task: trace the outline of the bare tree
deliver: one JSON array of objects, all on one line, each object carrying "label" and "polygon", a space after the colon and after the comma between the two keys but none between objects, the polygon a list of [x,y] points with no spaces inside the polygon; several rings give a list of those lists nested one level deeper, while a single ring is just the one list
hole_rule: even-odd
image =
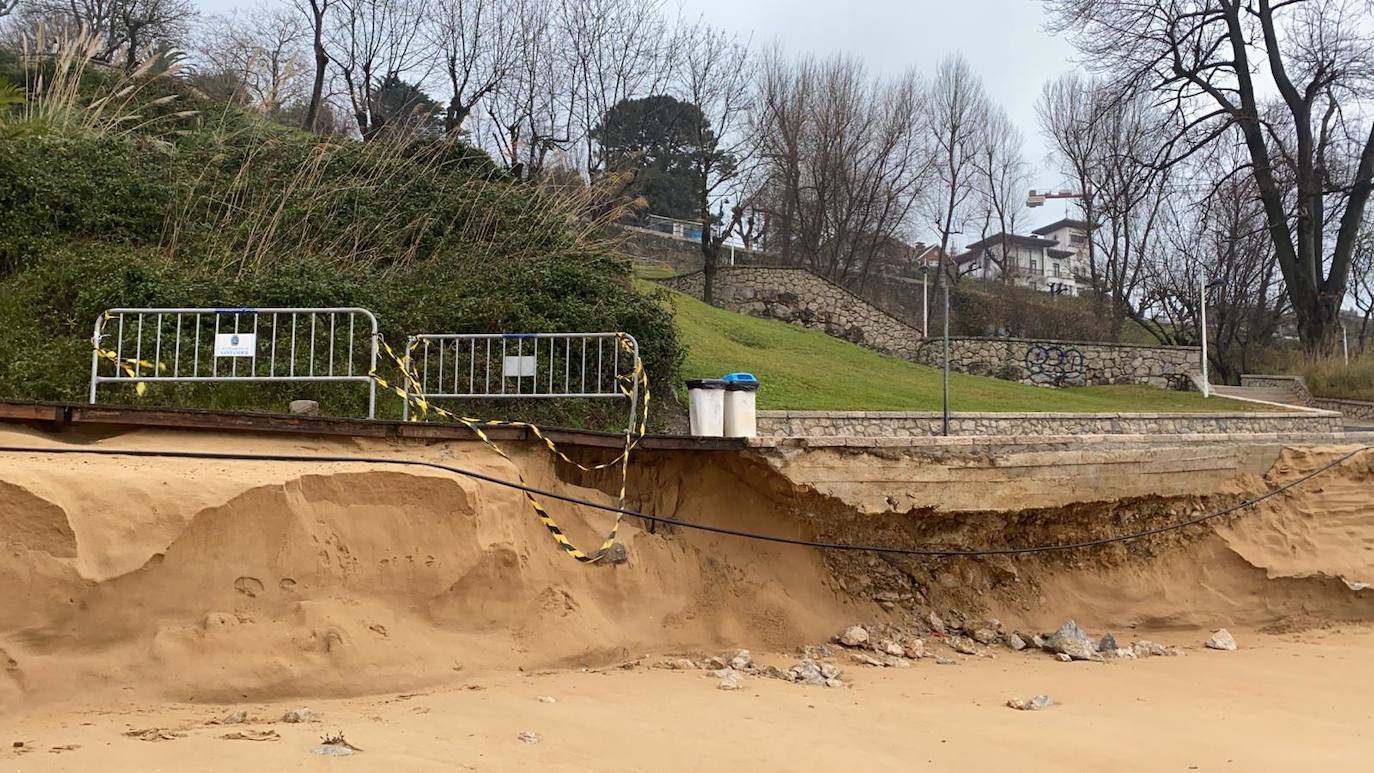
[{"label": "bare tree", "polygon": [[[749,168],[752,146],[747,131],[752,107],[751,54],[745,43],[703,22],[699,22],[684,29],[680,37],[681,63],[677,87],[680,98],[697,106],[699,111],[695,126],[688,128],[695,144],[691,149],[696,198],[701,229],[701,247],[704,260],[704,281],[703,300],[713,302],[715,277],[722,245],[729,235],[740,228],[749,204],[743,198],[743,180]],[[733,195],[733,200],[727,221],[723,207]],[[712,212],[713,204],[720,207],[720,216]]]},{"label": "bare tree", "polygon": [[1024,137],[1000,107],[990,106],[981,129],[982,136],[976,143],[972,162],[975,172],[975,187],[983,228],[983,240],[990,237],[989,232],[994,225],[1001,236],[999,250],[990,251],[989,256],[998,266],[1000,275],[1005,281],[1011,281],[1011,266],[1007,265],[1006,256],[1010,254],[1008,236],[1015,233],[1019,215],[1023,210],[1029,174],[1022,152]]},{"label": "bare tree", "polygon": [[295,9],[306,18],[310,31],[313,66],[313,79],[302,127],[310,131],[317,131],[324,97],[324,90],[329,58],[325,44],[327,16],[334,0],[291,0]]},{"label": "bare tree", "polygon": [[629,98],[664,93],[668,87],[675,50],[683,39],[670,29],[663,13],[664,0],[560,0],[556,27],[568,80],[563,94],[568,118],[568,134],[576,135],[585,172],[591,177],[605,168],[605,161],[595,143],[594,130],[612,107]]},{"label": "bare tree", "polygon": [[[988,101],[981,81],[961,55],[944,58],[938,67],[935,79],[927,93],[925,112],[935,157],[935,184],[930,187],[927,208],[939,237],[939,255],[948,256],[952,236],[961,232],[969,217],[968,207],[975,190],[976,174],[974,164],[988,110]],[[946,273],[953,267],[946,261]]]},{"label": "bare tree", "polygon": [[0,0],[0,19],[13,13],[19,2],[19,0]]},{"label": "bare tree", "polygon": [[270,116],[278,116],[286,104],[305,98],[308,89],[306,53],[303,46],[306,32],[300,16],[286,9],[263,5],[246,16],[237,14],[210,18],[204,26],[195,57],[202,61],[197,70],[204,74],[223,74],[240,94],[229,95],[233,101],[253,106]]},{"label": "bare tree", "polygon": [[1141,318],[1134,302],[1153,250],[1161,249],[1158,233],[1166,200],[1172,194],[1169,168],[1157,169],[1150,160],[1158,148],[1158,138],[1166,132],[1164,117],[1139,97],[1113,99],[1099,93],[1095,111],[1098,136],[1097,157],[1090,160],[1094,176],[1089,189],[1097,206],[1098,219],[1089,228],[1089,240],[1095,265],[1093,290],[1105,303],[1112,334],[1119,337],[1125,318]]},{"label": "bare tree", "polygon": [[1241,134],[1266,221],[1305,348],[1316,353],[1334,348],[1354,250],[1374,179],[1374,116],[1353,107],[1374,85],[1374,42],[1369,34],[1374,14],[1362,0],[1201,0],[1186,3],[1173,0],[1046,0],[1060,31],[1068,32],[1091,63],[1114,76],[1119,88],[1147,91],[1171,108],[1175,131],[1162,159],[1166,164],[1191,155],[1236,127]]},{"label": "bare tree", "polygon": [[111,65],[122,53],[125,67],[131,69],[154,48],[175,46],[183,40],[197,14],[189,0],[30,0],[21,7],[21,23],[30,26],[40,23],[75,33],[81,29],[99,40],[94,59]]},{"label": "bare tree", "polygon": [[877,265],[907,258],[904,242],[913,206],[931,165],[922,139],[921,88],[914,72],[887,81],[870,78],[856,59],[841,56],[822,61],[807,57],[789,63],[775,50],[765,59],[758,87],[758,109],[753,132],[759,150],[760,186],[753,203],[769,216],[774,238],[782,241],[784,256],[850,287],[862,287]]},{"label": "bare tree", "polygon": [[[1094,227],[1098,219],[1095,185],[1097,172],[1096,165],[1102,157],[1101,127],[1098,120],[1102,106],[1101,89],[1095,82],[1076,74],[1068,74],[1046,84],[1036,107],[1041,129],[1064,174],[1068,177],[1078,194],[1084,221]],[[1085,264],[1088,270],[1088,283],[1094,289],[1103,287],[1103,272],[1097,258],[1094,239],[1089,238],[1086,243]],[[1102,294],[1094,293],[1100,309]]]},{"label": "bare tree", "polygon": [[815,61],[809,58],[793,61],[787,58],[780,47],[774,46],[761,59],[755,134],[764,171],[760,194],[754,203],[766,214],[766,230],[776,234],[781,260],[792,263],[802,183],[802,161],[803,145],[812,130],[812,108],[817,77]]},{"label": "bare tree", "polygon": [[445,110],[445,131],[451,134],[459,132],[479,101],[493,92],[503,80],[510,75],[517,62],[518,5],[510,0],[439,0],[432,6],[427,25],[427,32],[442,61],[449,94]]},{"label": "bare tree", "polygon": [[1374,334],[1374,278],[1374,228],[1367,227],[1356,244],[1352,261],[1352,278],[1350,288],[1351,299],[1360,320],[1357,336],[1357,347],[1359,352],[1364,353],[1367,349],[1367,343]]},{"label": "bare tree", "polygon": [[378,108],[378,91],[383,83],[407,76],[414,82],[422,82],[428,73],[422,67],[428,55],[422,34],[423,6],[421,0],[336,0],[337,6],[326,31],[326,53],[339,72],[360,133],[365,141],[371,140],[383,130],[386,118]]},{"label": "bare tree", "polygon": [[509,13],[513,24],[515,46],[511,71],[491,92],[485,112],[488,120],[485,139],[509,168],[516,179],[532,180],[542,172],[551,153],[558,152],[570,143],[569,129],[562,107],[567,82],[553,24],[554,0],[515,0]]},{"label": "bare tree", "polygon": [[1243,149],[1234,143],[1221,144],[1194,157],[1178,175],[1189,183],[1173,189],[1160,208],[1154,248],[1149,249],[1133,319],[1162,344],[1198,345],[1200,326],[1200,284],[1207,282],[1209,363],[1221,380],[1235,383],[1255,356],[1271,347],[1288,307],[1278,266],[1253,178],[1235,173],[1244,166]]}]

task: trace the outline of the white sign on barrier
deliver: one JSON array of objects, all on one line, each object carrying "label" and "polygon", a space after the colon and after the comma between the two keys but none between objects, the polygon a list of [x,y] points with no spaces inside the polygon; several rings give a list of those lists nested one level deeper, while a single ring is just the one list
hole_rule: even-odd
[{"label": "white sign on barrier", "polygon": [[503,377],[508,378],[528,378],[536,375],[536,365],[537,361],[535,356],[505,356],[503,363]]},{"label": "white sign on barrier", "polygon": [[219,357],[254,357],[256,349],[256,334],[248,333],[223,333],[215,335],[214,356]]}]

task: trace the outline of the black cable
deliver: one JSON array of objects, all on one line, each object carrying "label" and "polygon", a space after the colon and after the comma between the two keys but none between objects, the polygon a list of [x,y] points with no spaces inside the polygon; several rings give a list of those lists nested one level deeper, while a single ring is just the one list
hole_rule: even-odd
[{"label": "black cable", "polygon": [[685,521],[607,505],[514,482],[483,473],[434,462],[420,460],[349,456],[176,451],[0,446],[0,453],[54,454],[288,462],[295,463],[357,463],[427,467],[569,503],[643,519],[652,522],[749,539],[823,549],[856,551],[932,557],[1017,555],[1073,550],[1139,539],[1195,525],[1257,505],[1340,465],[1374,446],[1360,447],[1316,469],[1263,494],[1237,503],[1223,509],[1184,521],[1131,533],[1076,542],[1018,548],[992,548],[977,550],[956,550],[925,548],[905,548],[832,543],[761,534]]}]

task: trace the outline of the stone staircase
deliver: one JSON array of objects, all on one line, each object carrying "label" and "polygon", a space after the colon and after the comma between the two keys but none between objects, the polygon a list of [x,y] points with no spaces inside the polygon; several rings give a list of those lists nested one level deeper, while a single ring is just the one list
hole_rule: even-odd
[{"label": "stone staircase", "polygon": [[1309,407],[1309,400],[1294,386],[1275,385],[1271,386],[1242,386],[1214,385],[1210,388],[1214,394],[1221,396],[1303,407]]}]

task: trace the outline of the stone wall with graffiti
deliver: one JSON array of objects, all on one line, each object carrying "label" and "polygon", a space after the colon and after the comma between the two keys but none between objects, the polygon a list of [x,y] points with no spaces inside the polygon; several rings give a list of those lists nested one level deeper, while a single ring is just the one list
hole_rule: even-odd
[{"label": "stone wall with graffiti", "polygon": [[[1188,389],[1188,373],[1198,369],[1199,351],[1196,347],[1172,347],[1004,338],[980,338],[961,337],[950,339],[951,370],[1044,386],[1074,386],[1116,384],[1145,384],[1163,388]],[[942,344],[939,338],[931,338],[920,343],[914,359],[918,362],[939,367],[942,362]]]}]

